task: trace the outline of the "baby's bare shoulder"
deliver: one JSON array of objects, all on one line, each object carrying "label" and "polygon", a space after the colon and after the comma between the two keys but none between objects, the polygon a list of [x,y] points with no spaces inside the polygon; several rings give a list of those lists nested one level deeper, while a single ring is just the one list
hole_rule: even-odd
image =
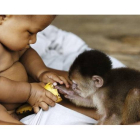
[{"label": "baby's bare shoulder", "polygon": [[12,65],[13,65],[13,63],[19,60],[19,54],[15,52],[10,51],[6,48],[0,44],[0,62],[1,64],[0,71],[3,71],[8,68]]}]

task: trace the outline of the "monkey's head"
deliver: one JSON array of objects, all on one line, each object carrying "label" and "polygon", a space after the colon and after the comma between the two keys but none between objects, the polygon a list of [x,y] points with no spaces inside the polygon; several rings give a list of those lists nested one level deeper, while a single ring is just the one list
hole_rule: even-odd
[{"label": "monkey's head", "polygon": [[112,68],[112,64],[111,61],[107,55],[99,51],[95,50],[89,50],[91,51],[86,51],[79,55],[75,60],[71,66],[69,72],[69,77],[73,84],[72,85],[73,90],[80,95],[80,96],[85,98],[89,96],[94,93],[97,89],[102,87],[104,83],[104,77],[107,72]]}]

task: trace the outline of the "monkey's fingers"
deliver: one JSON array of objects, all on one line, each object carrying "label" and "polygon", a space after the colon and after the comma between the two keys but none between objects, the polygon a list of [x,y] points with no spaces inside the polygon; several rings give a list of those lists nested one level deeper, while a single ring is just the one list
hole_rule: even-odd
[{"label": "monkey's fingers", "polygon": [[68,99],[74,99],[74,96],[65,95],[64,97]]},{"label": "monkey's fingers", "polygon": [[75,92],[71,89],[70,88],[68,89],[63,86],[58,85],[60,86],[56,85],[55,88],[58,89],[59,93],[69,95],[73,95],[74,93]]},{"label": "monkey's fingers", "polygon": [[63,94],[67,94],[67,92],[65,92],[65,91],[60,88],[62,87],[56,86],[55,87],[59,92],[59,93]]}]

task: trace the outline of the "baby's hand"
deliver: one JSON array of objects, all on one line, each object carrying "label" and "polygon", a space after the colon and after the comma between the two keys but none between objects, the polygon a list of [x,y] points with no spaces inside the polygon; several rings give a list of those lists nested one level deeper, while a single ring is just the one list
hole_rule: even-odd
[{"label": "baby's hand", "polygon": [[39,80],[42,82],[46,83],[50,83],[48,82],[55,84],[53,85],[57,85],[56,81],[57,82],[60,84],[65,84],[66,87],[69,88],[69,84],[67,80],[62,76],[59,76],[55,73],[48,71],[43,72],[39,77]]},{"label": "baby's hand", "polygon": [[50,106],[54,106],[55,104],[56,99],[57,101],[57,97],[50,92],[48,91],[44,88],[45,84],[43,83],[31,83],[31,87],[30,96],[27,102],[32,106],[35,113],[38,113],[39,109],[40,106],[43,110],[48,110],[49,106],[50,104]]}]

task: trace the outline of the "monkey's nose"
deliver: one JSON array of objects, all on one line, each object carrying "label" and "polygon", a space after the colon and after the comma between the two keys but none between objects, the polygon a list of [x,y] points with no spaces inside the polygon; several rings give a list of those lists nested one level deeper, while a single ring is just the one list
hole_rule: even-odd
[{"label": "monkey's nose", "polygon": [[76,89],[76,85],[74,83],[72,86],[73,91],[74,90]]}]

